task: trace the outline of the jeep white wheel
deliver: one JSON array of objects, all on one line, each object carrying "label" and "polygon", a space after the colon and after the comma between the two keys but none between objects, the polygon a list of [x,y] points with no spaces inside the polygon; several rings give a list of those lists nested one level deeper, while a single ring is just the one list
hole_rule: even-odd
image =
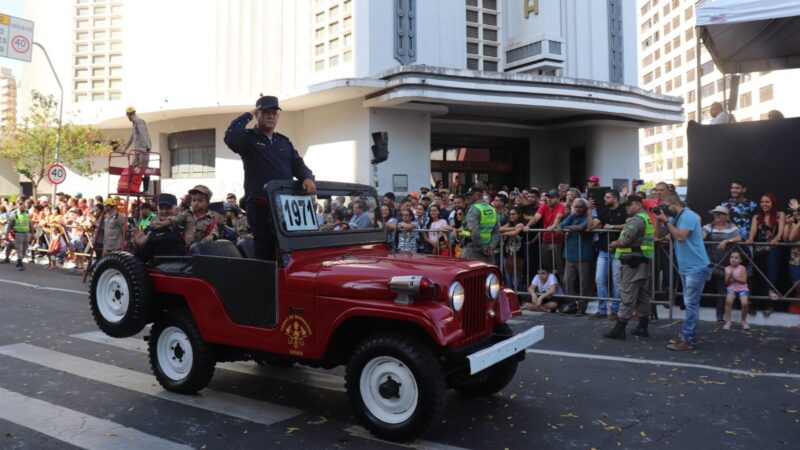
[{"label": "jeep white wheel", "polygon": [[130,294],[127,281],[122,273],[115,269],[107,269],[100,275],[97,286],[97,305],[100,313],[105,320],[111,323],[118,323],[123,319],[129,308]]},{"label": "jeep white wheel", "polygon": [[119,338],[132,336],[140,332],[152,319],[153,304],[152,285],[144,265],[129,253],[117,251],[102,257],[96,264],[92,273],[89,296],[92,315],[99,328],[110,336]]},{"label": "jeep white wheel", "polygon": [[385,356],[375,358],[368,362],[362,371],[360,379],[360,391],[365,406],[378,420],[390,424],[402,423],[412,416],[418,405],[419,392],[414,375],[408,367],[396,358]]},{"label": "jeep white wheel", "polygon": [[158,363],[163,373],[169,378],[174,381],[184,380],[191,370],[193,362],[193,351],[187,335],[181,329],[174,327],[168,327],[160,334],[157,344],[157,353]]},{"label": "jeep white wheel", "polygon": [[148,345],[149,358],[151,367],[159,383],[167,390],[187,394],[194,394],[207,386],[213,376],[216,360],[213,346],[204,341],[191,315],[189,310],[176,308],[166,310],[159,314],[151,330]]},{"label": "jeep white wheel", "polygon": [[445,380],[439,361],[427,345],[414,337],[401,333],[385,332],[366,337],[353,352],[346,369],[346,385],[348,398],[356,415],[368,430],[380,438],[392,440],[407,440],[419,436],[431,427],[439,423],[444,404],[446,387]]}]

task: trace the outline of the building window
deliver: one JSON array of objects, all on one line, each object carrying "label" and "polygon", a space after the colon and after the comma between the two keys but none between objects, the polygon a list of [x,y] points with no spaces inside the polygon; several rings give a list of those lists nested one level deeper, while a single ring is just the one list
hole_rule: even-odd
[{"label": "building window", "polygon": [[417,20],[415,16],[416,6],[416,0],[395,0],[394,32],[395,40],[395,59],[404,64],[409,64],[416,61],[416,24]]},{"label": "building window", "polygon": [[623,46],[622,4],[622,0],[608,0],[609,41],[609,51],[610,81],[613,83],[624,83],[624,69]]},{"label": "building window", "polygon": [[[465,1],[467,26],[466,30],[467,46],[467,68],[471,70],[498,71],[500,67],[498,51],[499,53],[499,12],[496,0],[483,0],[479,1]],[[507,57],[506,62],[510,61]]]},{"label": "building window", "polygon": [[171,133],[168,137],[168,148],[170,152],[170,173],[172,178],[210,178],[215,176],[215,130],[210,129]]},{"label": "building window", "polygon": [[714,95],[715,91],[714,81],[710,83],[706,83],[708,84],[702,86],[701,91],[701,98],[705,98],[709,96]]},{"label": "building window", "polygon": [[738,103],[738,107],[740,108],[744,108],[748,107],[752,105],[752,95],[751,91],[746,93],[742,94],[739,96]]},{"label": "building window", "polygon": [[675,139],[675,147],[676,149],[680,148],[683,148],[683,143],[684,139],[683,136],[677,136]]},{"label": "building window", "polygon": [[680,156],[676,158],[676,162],[675,165],[676,169],[682,169],[684,166],[684,157],[682,156]]},{"label": "building window", "polygon": [[701,73],[700,75],[701,77],[714,72],[714,65],[713,61],[709,61],[707,62],[702,64],[701,67]]},{"label": "building window", "polygon": [[687,117],[689,121],[695,121],[696,119],[696,113],[693,111],[688,113]]},{"label": "building window", "polygon": [[689,41],[694,38],[694,29],[695,28],[691,27],[687,29],[685,33],[685,37],[684,41],[688,42]]},{"label": "building window", "polygon": [[689,69],[691,70],[687,71],[686,78],[687,83],[695,80],[695,69]]},{"label": "building window", "polygon": [[673,84],[676,89],[682,86],[682,79],[681,75],[679,75],[673,79]]},{"label": "building window", "polygon": [[760,87],[759,94],[759,98],[760,102],[763,102],[768,101],[773,99],[773,85],[769,85],[761,88]]},{"label": "building window", "polygon": [[693,17],[693,8],[691,5],[685,12],[684,17],[687,21]]}]

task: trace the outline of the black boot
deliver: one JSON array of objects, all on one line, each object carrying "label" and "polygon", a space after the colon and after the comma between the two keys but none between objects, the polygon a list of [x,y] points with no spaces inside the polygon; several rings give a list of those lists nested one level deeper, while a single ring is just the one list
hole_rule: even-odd
[{"label": "black boot", "polygon": [[628,321],[626,320],[618,320],[613,328],[608,332],[603,335],[603,337],[613,339],[617,339],[624,340],[626,337],[625,329],[627,325]]},{"label": "black boot", "polygon": [[648,330],[649,318],[641,317],[639,320],[638,327],[631,331],[632,335],[640,337],[650,337]]}]

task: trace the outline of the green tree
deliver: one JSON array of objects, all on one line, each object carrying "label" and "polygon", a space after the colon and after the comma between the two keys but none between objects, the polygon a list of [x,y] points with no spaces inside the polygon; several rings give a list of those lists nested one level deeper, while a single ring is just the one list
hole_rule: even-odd
[{"label": "green tree", "polygon": [[[34,195],[37,194],[38,186],[46,176],[46,169],[55,159],[55,151],[58,132],[58,103],[52,95],[45,95],[35,90],[31,93],[33,101],[28,114],[19,123],[10,125],[0,137],[0,157],[11,159],[17,172],[26,177],[32,182]],[[59,162],[81,175],[88,176],[100,172],[92,166],[92,159],[97,156],[106,155],[111,151],[111,146],[102,137],[101,133],[93,127],[65,122],[61,128],[61,141],[59,151]]]}]

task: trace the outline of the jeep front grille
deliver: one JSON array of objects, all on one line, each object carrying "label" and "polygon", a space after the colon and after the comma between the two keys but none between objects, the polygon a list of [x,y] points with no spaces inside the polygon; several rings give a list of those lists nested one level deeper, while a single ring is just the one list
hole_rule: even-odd
[{"label": "jeep front grille", "polygon": [[488,335],[491,331],[491,324],[487,324],[488,319],[487,314],[487,299],[485,291],[485,281],[488,273],[472,273],[458,280],[462,284],[465,294],[465,303],[461,313],[461,321],[465,336],[459,340],[459,344],[467,344],[481,337]]}]

